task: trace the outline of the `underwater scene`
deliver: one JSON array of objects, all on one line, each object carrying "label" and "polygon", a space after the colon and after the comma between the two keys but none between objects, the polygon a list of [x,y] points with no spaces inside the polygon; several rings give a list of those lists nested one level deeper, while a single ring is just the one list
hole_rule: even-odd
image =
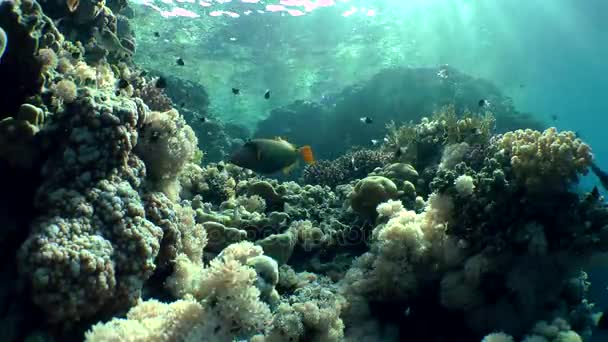
[{"label": "underwater scene", "polygon": [[0,0],[0,256],[0,342],[174,342],[380,342],[597,342],[608,341],[608,146],[605,129],[608,125],[608,0]]}]

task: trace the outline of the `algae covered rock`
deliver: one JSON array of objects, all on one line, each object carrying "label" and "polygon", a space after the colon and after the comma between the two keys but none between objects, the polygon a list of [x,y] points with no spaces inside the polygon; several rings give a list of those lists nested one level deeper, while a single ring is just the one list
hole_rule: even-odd
[{"label": "algae covered rock", "polygon": [[295,236],[289,232],[284,233],[271,235],[261,240],[256,242],[256,244],[262,247],[264,251],[264,254],[269,256],[276,260],[281,265],[286,263],[289,259],[293,253],[296,242]]},{"label": "algae covered rock", "polygon": [[379,204],[398,197],[399,193],[397,187],[393,181],[385,177],[379,176],[368,176],[357,183],[350,195],[351,206],[354,211],[363,216],[368,217],[375,217],[376,213],[376,208]]},{"label": "algae covered rock", "polygon": [[410,164],[404,163],[394,163],[389,165],[383,169],[383,174],[388,178],[393,180],[398,179],[396,180],[415,182],[418,178],[419,175],[415,168]]},{"label": "algae covered rock", "polygon": [[277,193],[273,186],[269,182],[265,181],[260,181],[250,184],[247,190],[247,195],[252,196],[256,195],[264,199],[267,207],[272,208],[282,207],[284,201],[282,197]]},{"label": "algae covered rock", "polygon": [[259,255],[247,260],[247,265],[255,269],[257,276],[255,284],[259,291],[262,299],[270,299],[275,291],[275,287],[279,280],[279,271],[277,262],[271,257],[264,255]]},{"label": "algae covered rock", "polygon": [[202,224],[207,233],[208,240],[207,249],[214,252],[219,252],[232,243],[233,243],[245,240],[247,237],[247,233],[246,231],[231,227],[227,227],[221,223],[215,222],[206,222]]},{"label": "algae covered rock", "polygon": [[22,104],[15,118],[9,117],[0,120],[0,160],[6,160],[11,166],[25,168],[31,167],[38,158],[40,152],[34,142],[35,136],[39,131],[44,119],[44,111],[41,109],[29,104]]}]

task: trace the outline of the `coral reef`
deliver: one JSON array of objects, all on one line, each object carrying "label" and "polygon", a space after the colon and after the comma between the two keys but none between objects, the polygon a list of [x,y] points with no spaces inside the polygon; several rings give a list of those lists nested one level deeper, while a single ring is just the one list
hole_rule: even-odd
[{"label": "coral reef", "polygon": [[[249,135],[239,125],[222,123],[210,112],[208,95],[203,85],[138,69],[131,59],[136,47],[126,0],[48,2],[20,0],[0,3],[0,70],[3,95],[0,99],[0,182],[7,195],[0,198],[0,251],[5,258],[0,273],[7,280],[0,290],[1,325],[8,328],[5,340],[108,341],[372,341],[425,340],[502,341],[588,341],[597,322],[597,310],[588,298],[590,281],[583,269],[608,251],[608,209],[599,194],[576,184],[593,161],[592,149],[573,132],[539,131],[537,122],[517,112],[492,85],[446,69],[467,91],[458,93],[455,85],[438,78],[434,69],[388,69],[364,84],[343,90],[333,107],[304,101],[273,110],[256,134],[290,136],[295,144],[312,144],[324,160],[306,167],[299,182],[266,178],[220,160]],[[492,112],[471,112],[482,94],[493,102]],[[374,103],[374,125],[361,125],[358,113],[370,111],[369,103]],[[385,96],[412,88],[408,97]],[[395,123],[395,119],[421,120],[407,124]]]},{"label": "coral reef", "polygon": [[137,142],[137,127],[144,113],[135,101],[108,98],[105,102],[97,98],[94,90],[84,89],[78,100],[67,106],[65,112],[56,114],[54,125],[69,129],[70,133],[43,166],[44,182],[38,190],[36,201],[37,208],[43,213],[34,223],[31,234],[22,247],[19,256],[21,272],[29,279],[35,302],[49,312],[55,321],[76,320],[91,317],[109,306],[128,305],[137,299],[143,283],[153,272],[163,233],[161,228],[148,221],[137,190],[141,188],[145,170],[144,164],[131,153]]},{"label": "coral reef", "polygon": [[[392,121],[400,123],[420,120],[424,114],[432,113],[445,106],[451,105],[458,116],[462,116],[470,110],[479,110],[478,102],[480,98],[486,98],[493,103],[491,110],[496,120],[496,126],[501,133],[521,128],[543,129],[543,125],[530,114],[518,112],[504,94],[494,85],[489,82],[466,75],[450,67],[445,67],[451,78],[446,82],[437,76],[437,68],[421,68],[391,67],[381,71],[368,80],[351,86],[335,94],[328,94],[327,97],[334,99],[332,106],[306,101],[298,101],[272,111],[269,117],[259,123],[254,136],[266,137],[271,136],[282,136],[297,144],[310,144],[321,159],[332,159],[355,146],[364,147],[370,146],[371,139],[381,139],[385,134],[385,126]],[[370,112],[375,123],[371,125],[361,125],[359,118]],[[481,115],[485,114],[485,109],[479,109]],[[408,94],[408,96],[395,96],[395,94]],[[311,135],[310,131],[319,133]]]},{"label": "coral reef", "polygon": [[585,174],[592,161],[591,149],[578,138],[574,132],[559,132],[554,128],[549,128],[543,132],[535,131],[529,129],[510,132],[495,138],[492,142],[495,158],[503,163],[505,159],[510,159],[510,165],[517,181],[523,182],[528,188],[543,191],[551,187],[564,187],[573,182],[577,182],[579,174]]},{"label": "coral reef", "polygon": [[134,151],[146,164],[146,171],[150,186],[154,189],[164,191],[171,199],[177,199],[179,194],[178,183],[178,177],[187,163],[194,158],[197,145],[197,139],[193,131],[175,109],[165,112],[151,112],[147,114],[141,127],[139,139]]},{"label": "coral reef", "polygon": [[383,166],[393,158],[393,154],[377,150],[364,149],[344,154],[333,161],[322,160],[318,161],[314,164],[305,166],[302,175],[302,182],[309,184],[316,184],[329,186],[333,188],[338,185],[345,184],[353,180],[365,177],[375,169]]},{"label": "coral reef", "polygon": [[350,196],[351,205],[354,211],[366,217],[374,217],[378,205],[391,199],[397,198],[398,194],[397,186],[390,179],[380,176],[369,176],[357,182]]}]

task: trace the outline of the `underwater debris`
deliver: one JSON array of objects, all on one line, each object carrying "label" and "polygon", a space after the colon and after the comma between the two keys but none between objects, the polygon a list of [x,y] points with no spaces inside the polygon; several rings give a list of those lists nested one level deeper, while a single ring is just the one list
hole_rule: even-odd
[{"label": "underwater debris", "polygon": [[362,123],[366,124],[370,124],[373,123],[373,119],[369,117],[362,117],[359,119]]},{"label": "underwater debris", "polygon": [[292,168],[297,167],[298,158],[301,154],[302,159],[308,164],[314,164],[315,161],[310,146],[305,145],[299,148],[282,139],[279,138],[275,139],[254,139],[247,142],[231,156],[230,162],[238,166],[246,168],[264,174],[271,174],[283,170],[284,174],[290,172]]}]

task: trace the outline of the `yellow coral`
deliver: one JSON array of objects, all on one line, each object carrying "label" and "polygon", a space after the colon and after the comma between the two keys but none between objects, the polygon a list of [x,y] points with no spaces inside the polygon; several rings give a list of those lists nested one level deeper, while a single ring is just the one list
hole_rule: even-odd
[{"label": "yellow coral", "polygon": [[494,142],[496,150],[495,156],[499,158],[509,158],[515,177],[529,187],[536,189],[542,189],[546,185],[553,185],[558,184],[565,185],[578,179],[578,174],[585,174],[592,161],[592,154],[589,146],[576,137],[575,132],[559,132],[554,128],[550,128],[541,133],[532,129],[520,130],[506,133]]}]

